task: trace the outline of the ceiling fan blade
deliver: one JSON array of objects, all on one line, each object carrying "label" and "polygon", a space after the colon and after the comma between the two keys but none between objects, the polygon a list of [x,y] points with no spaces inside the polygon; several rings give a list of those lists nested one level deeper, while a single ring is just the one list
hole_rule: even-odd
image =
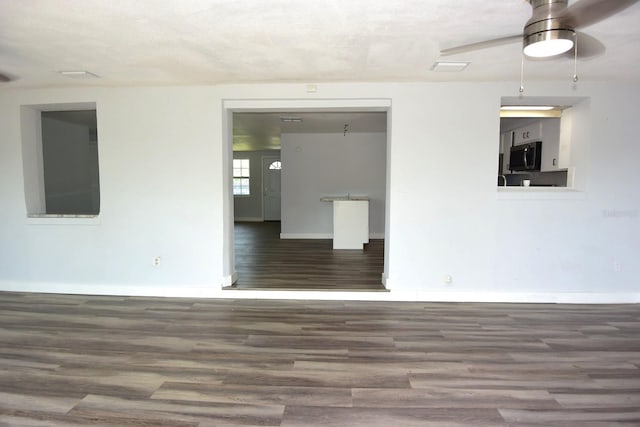
[{"label": "ceiling fan blade", "polygon": [[0,74],[0,82],[8,82],[12,80],[12,78],[5,74],[1,73]]},{"label": "ceiling fan blade", "polygon": [[446,56],[478,50],[488,48],[499,46],[519,41],[521,42],[523,37],[522,34],[517,34],[483,41],[449,48],[441,50],[440,53],[441,56]]},{"label": "ceiling fan blade", "polygon": [[565,9],[558,17],[562,22],[570,27],[575,29],[588,26],[594,24],[611,16],[621,11],[638,2],[638,0],[579,0]]},{"label": "ceiling fan blade", "polygon": [[[600,41],[594,37],[582,32],[576,32],[577,38],[577,55],[579,59],[590,58],[603,55],[605,53],[606,49],[605,45]],[[571,57],[575,56],[574,55],[574,51],[572,48],[567,54]]]}]

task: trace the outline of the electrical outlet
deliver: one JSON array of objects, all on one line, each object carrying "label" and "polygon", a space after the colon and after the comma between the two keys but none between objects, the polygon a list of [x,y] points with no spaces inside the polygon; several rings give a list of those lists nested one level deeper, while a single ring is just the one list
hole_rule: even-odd
[{"label": "electrical outlet", "polygon": [[152,265],[157,267],[158,266],[161,264],[161,257],[159,256],[155,256],[152,261]]},{"label": "electrical outlet", "polygon": [[621,272],[622,266],[620,262],[618,261],[614,261],[613,264],[613,270],[616,274],[617,273]]},{"label": "electrical outlet", "polygon": [[443,280],[445,284],[450,285],[452,283],[453,279],[451,275],[445,275]]}]

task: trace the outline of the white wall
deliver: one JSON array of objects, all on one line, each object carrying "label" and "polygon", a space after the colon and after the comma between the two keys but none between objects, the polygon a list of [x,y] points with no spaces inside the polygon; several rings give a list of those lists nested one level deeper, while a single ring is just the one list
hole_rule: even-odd
[{"label": "white wall", "polygon": [[[501,96],[517,96],[518,83],[319,84],[317,94],[307,94],[303,84],[202,87],[100,88],[23,90],[0,88],[0,289],[90,293],[231,297],[355,298],[359,299],[640,302],[640,264],[640,194],[637,190],[640,123],[635,116],[640,83],[589,83],[586,75],[574,90],[568,82],[527,84],[527,96],[588,96],[590,119],[576,124],[572,137],[584,144],[572,154],[578,192],[556,195],[518,195],[506,198],[496,193],[498,110]],[[222,101],[232,99],[268,100],[282,99],[306,101],[383,98],[391,99],[389,162],[388,256],[386,270],[389,293],[240,293],[219,290],[225,278],[225,204],[230,203],[226,149]],[[21,155],[20,105],[96,101],[100,136],[101,214],[95,223],[35,222],[27,221]],[[163,256],[160,267],[151,266],[153,256]],[[454,277],[450,285],[443,283],[445,273]]]},{"label": "white wall", "polygon": [[[221,199],[220,144],[212,143],[213,135],[221,130],[213,124],[221,114],[219,105],[195,88],[146,88],[142,89],[116,89],[3,91],[0,97],[0,182],[0,289],[127,294],[185,294],[185,288],[204,287],[219,283],[222,269],[222,226]],[[99,154],[101,178],[101,213],[96,221],[27,219],[23,185],[19,105],[24,104],[41,104],[96,101],[98,128],[100,133]],[[153,268],[152,261],[155,256],[162,256],[162,265]]]},{"label": "white wall", "polygon": [[333,234],[333,208],[331,203],[321,201],[321,197],[342,195],[365,196],[370,197],[369,218],[370,236],[380,238],[384,236],[386,157],[386,133],[331,133],[299,134],[289,133],[281,135],[283,168],[282,173],[282,236],[286,238],[331,238]]}]

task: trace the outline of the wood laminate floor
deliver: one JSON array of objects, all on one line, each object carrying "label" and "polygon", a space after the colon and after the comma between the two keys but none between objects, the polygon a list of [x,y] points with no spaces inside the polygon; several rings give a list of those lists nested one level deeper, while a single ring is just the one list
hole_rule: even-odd
[{"label": "wood laminate floor", "polygon": [[307,290],[358,291],[386,291],[381,281],[384,268],[384,239],[372,239],[363,250],[332,250],[332,239],[280,239],[280,222],[239,222],[234,225],[236,271],[239,279],[233,288],[240,289],[260,289],[264,290],[283,289]]},{"label": "wood laminate floor", "polygon": [[640,426],[640,306],[431,303],[176,299],[0,293],[0,426],[264,426],[303,427],[350,426],[429,426],[446,427],[469,426],[527,427],[536,426]]}]

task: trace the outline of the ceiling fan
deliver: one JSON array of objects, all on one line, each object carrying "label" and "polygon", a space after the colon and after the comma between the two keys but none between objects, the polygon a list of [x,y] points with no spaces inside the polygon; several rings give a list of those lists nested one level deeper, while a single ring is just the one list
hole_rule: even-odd
[{"label": "ceiling fan", "polygon": [[546,58],[559,56],[568,52],[581,58],[589,57],[601,54],[605,51],[605,46],[593,37],[575,30],[597,23],[627,8],[640,0],[578,0],[568,7],[568,0],[528,0],[532,7],[532,16],[526,23],[522,33],[444,49],[439,53],[443,56],[452,55],[522,41],[524,55],[531,58]]},{"label": "ceiling fan", "polygon": [[6,74],[0,72],[0,83],[8,82],[12,80],[12,78]]}]

